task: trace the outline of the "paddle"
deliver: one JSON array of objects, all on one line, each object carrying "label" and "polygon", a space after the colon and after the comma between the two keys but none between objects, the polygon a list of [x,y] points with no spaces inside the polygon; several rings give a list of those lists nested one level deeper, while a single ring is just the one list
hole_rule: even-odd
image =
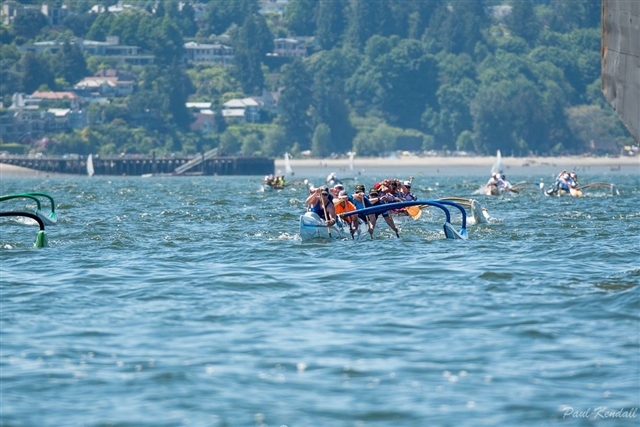
[{"label": "paddle", "polygon": [[[322,200],[322,195],[320,195],[321,199],[322,206],[326,224],[327,224],[327,227],[328,233],[330,238],[332,238],[331,231],[331,227],[332,226],[328,225],[328,218],[325,204]],[[327,199],[328,201],[328,196]]]},{"label": "paddle", "polygon": [[[413,220],[418,220],[421,216],[422,211],[421,210],[420,206],[410,206],[406,208],[406,212],[411,216]],[[412,175],[408,181],[412,184],[414,178]]]}]

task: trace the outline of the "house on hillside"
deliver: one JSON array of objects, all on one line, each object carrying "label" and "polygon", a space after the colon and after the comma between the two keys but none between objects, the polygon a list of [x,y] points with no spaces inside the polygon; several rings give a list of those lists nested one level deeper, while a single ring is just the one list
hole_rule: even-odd
[{"label": "house on hillside", "polygon": [[260,121],[260,110],[261,104],[253,98],[246,98],[242,99],[233,99],[228,101],[223,104],[222,114],[223,118],[232,120],[237,119],[252,123],[256,123]]},{"label": "house on hillside", "polygon": [[189,42],[184,44],[185,51],[184,58],[187,62],[207,62],[224,65],[233,65],[235,58],[235,51],[232,47],[220,44],[202,44],[194,42]]},{"label": "house on hillside", "polygon": [[270,56],[287,57],[307,57],[307,45],[306,41],[294,38],[278,38],[274,40],[274,52]]},{"label": "house on hillside", "polygon": [[213,103],[209,102],[187,102],[186,106],[192,114],[194,120],[190,125],[190,130],[205,133],[215,132],[217,130],[216,119],[216,113],[211,108]]},{"label": "house on hillside", "polygon": [[88,123],[85,109],[80,108],[82,99],[73,92],[41,92],[37,91],[30,95],[15,93],[12,98],[12,104],[3,116],[0,128],[0,138],[8,142],[18,142],[27,143],[42,137],[47,133],[64,131],[84,128]]},{"label": "house on hillside", "polygon": [[265,15],[277,15],[281,17],[284,16],[285,12],[290,0],[259,0],[259,13]]},{"label": "house on hillside", "polygon": [[75,92],[80,94],[86,98],[111,97],[118,97],[129,96],[134,92],[135,78],[131,73],[123,73],[114,69],[100,70],[94,76],[86,77],[75,85],[73,88]]},{"label": "house on hillside", "polygon": [[[116,59],[120,64],[125,63],[133,65],[145,65],[154,63],[154,55],[143,54],[139,46],[119,45],[119,36],[107,36],[105,42],[75,38],[69,41],[79,46],[82,51],[90,56],[104,56]],[[22,52],[32,52],[36,54],[40,54],[46,52],[54,54],[60,51],[64,45],[64,41],[60,40],[51,40],[22,45],[19,49]]]},{"label": "house on hillside", "polygon": [[88,11],[91,13],[107,13],[118,14],[128,10],[135,10],[144,11],[144,9],[140,7],[124,3],[122,1],[118,1],[115,5],[108,6],[100,5],[95,5]]},{"label": "house on hillside", "polygon": [[34,91],[31,95],[27,95],[25,102],[30,102],[37,103],[40,107],[42,103],[49,104],[55,103],[55,104],[59,105],[63,104],[71,109],[79,109],[82,99],[76,93],[69,91]]},{"label": "house on hillside", "polygon": [[44,15],[47,19],[49,27],[57,27],[61,26],[64,19],[71,14],[66,4],[47,4],[43,2],[41,6],[35,5],[27,5],[12,1],[3,1],[0,10],[0,19],[3,24],[8,26],[12,25],[15,18],[23,14],[29,9],[38,11]]}]

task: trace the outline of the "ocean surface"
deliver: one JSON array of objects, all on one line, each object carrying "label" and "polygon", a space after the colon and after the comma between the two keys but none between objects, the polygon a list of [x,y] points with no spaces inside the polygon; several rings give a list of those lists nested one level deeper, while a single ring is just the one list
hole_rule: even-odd
[{"label": "ocean surface", "polygon": [[[440,173],[391,169],[375,169],[350,176],[368,187],[382,178],[415,176],[414,191],[422,200],[456,196],[476,198],[492,216],[488,224],[468,225],[469,240],[445,240],[442,229],[444,217],[438,209],[425,211],[419,220],[401,219],[399,240],[382,222],[372,240],[300,242],[298,218],[304,212],[305,186],[262,192],[259,177],[67,177],[7,178],[0,180],[1,195],[39,190],[53,196],[59,224],[46,227],[49,248],[32,248],[38,228],[10,218],[0,218],[0,426],[147,426],[151,427],[204,426],[356,426],[638,426],[640,420],[640,170],[612,171],[606,169],[579,171],[580,182],[613,182],[621,195],[613,197],[607,188],[585,190],[586,198],[548,197],[535,188],[541,178],[549,185],[553,173],[524,168],[508,177],[512,183],[526,180],[529,190],[502,198],[473,194],[488,178],[489,171],[462,169]],[[13,200],[0,203],[1,210],[36,210],[31,200]],[[305,176],[298,172],[293,179],[320,184],[327,173]],[[460,228],[460,214],[452,208],[452,223]]]}]

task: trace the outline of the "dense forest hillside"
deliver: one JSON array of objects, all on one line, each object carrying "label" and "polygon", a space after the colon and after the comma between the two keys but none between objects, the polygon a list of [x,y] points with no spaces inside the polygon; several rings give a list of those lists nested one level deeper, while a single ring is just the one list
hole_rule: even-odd
[{"label": "dense forest hillside", "polygon": [[440,1],[410,0],[214,0],[195,2],[133,0],[117,2],[84,0],[23,1],[2,3],[0,90],[3,105],[0,111],[0,151],[87,154],[146,153],[195,153],[217,149],[218,154],[280,156],[285,152],[323,157],[355,151],[360,155],[380,155],[396,151],[454,151],[493,155],[498,148],[506,155],[605,153],[617,154],[633,141],[600,92],[600,1],[588,0],[460,0]]}]

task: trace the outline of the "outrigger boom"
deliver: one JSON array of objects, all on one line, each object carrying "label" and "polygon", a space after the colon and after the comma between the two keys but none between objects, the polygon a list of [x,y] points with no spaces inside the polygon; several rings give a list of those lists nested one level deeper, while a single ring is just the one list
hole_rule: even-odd
[{"label": "outrigger boom", "polygon": [[[415,201],[408,201],[383,204],[348,212],[340,215],[342,217],[362,214],[363,215],[382,213],[391,210],[401,209],[411,206],[416,206],[425,205],[437,207],[444,211],[446,218],[443,228],[447,239],[467,239],[468,237],[466,226],[466,213],[463,207],[454,202],[437,200],[417,200]],[[462,227],[459,232],[454,229],[450,222],[451,218],[450,211],[444,206],[447,205],[455,207],[462,212]]]}]

